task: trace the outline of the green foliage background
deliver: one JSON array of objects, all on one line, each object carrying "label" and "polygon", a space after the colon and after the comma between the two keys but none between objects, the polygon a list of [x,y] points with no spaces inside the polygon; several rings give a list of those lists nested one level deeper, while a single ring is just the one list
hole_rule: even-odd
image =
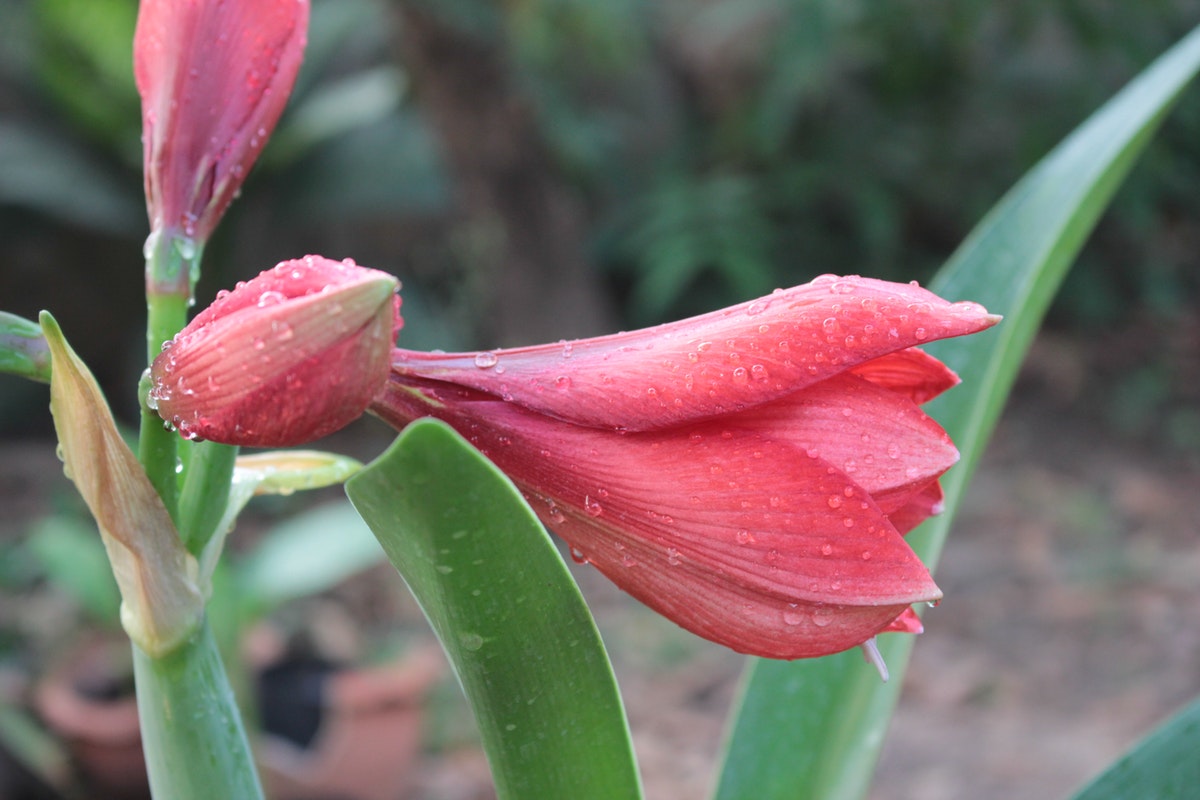
[{"label": "green foliage background", "polygon": [[[405,280],[406,344],[413,347],[484,346],[473,326],[490,288],[478,278],[487,257],[486,236],[462,221],[453,176],[405,64],[402,11],[414,8],[436,16],[462,35],[498,49],[550,152],[551,177],[578,198],[585,226],[578,246],[599,277],[622,326],[640,325],[716,307],[826,272],[925,280],[1001,193],[1080,120],[1197,21],[1188,0],[1007,0],[901,0],[885,3],[836,0],[524,0],[503,5],[480,0],[315,0],[310,49],[293,104],[230,218],[209,248],[201,305],[220,287],[304,252],[322,252],[393,271]],[[138,113],[129,52],[136,0],[9,0],[0,9],[0,202],[0,306],[28,317],[47,306],[73,321],[90,306],[131,323],[82,353],[119,395],[136,363],[114,362],[116,336],[137,337],[142,220]],[[1195,307],[1200,279],[1190,259],[1200,248],[1200,99],[1187,96],[1120,196],[1051,312],[1051,324],[1080,332],[1143,324],[1159,336]],[[1129,409],[1162,405],[1181,378],[1150,362],[1113,399],[1138,429]],[[17,430],[37,396],[5,378],[0,430]]]}]

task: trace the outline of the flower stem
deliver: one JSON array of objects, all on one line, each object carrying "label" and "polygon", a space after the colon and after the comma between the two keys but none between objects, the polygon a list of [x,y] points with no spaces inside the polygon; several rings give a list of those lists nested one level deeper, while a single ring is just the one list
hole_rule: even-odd
[{"label": "flower stem", "polygon": [[185,545],[190,552],[198,557],[217,529],[226,507],[238,448],[213,442],[199,442],[192,446],[179,501],[178,528]]},{"label": "flower stem", "polygon": [[164,657],[152,658],[134,645],[133,650],[138,709],[144,749],[153,797],[189,800],[204,798],[236,798],[250,800],[263,797],[243,723],[210,627],[206,620],[193,638]]},{"label": "flower stem", "polygon": [[[160,353],[163,343],[169,340],[185,326],[194,282],[193,274],[198,268],[201,247],[192,240],[175,231],[155,231],[147,241],[144,253],[146,260],[147,332],[147,357],[150,362]],[[178,487],[176,479],[177,435],[165,428],[162,420],[148,404],[149,380],[144,378],[139,385],[140,412],[139,459],[171,515],[178,521]]]}]

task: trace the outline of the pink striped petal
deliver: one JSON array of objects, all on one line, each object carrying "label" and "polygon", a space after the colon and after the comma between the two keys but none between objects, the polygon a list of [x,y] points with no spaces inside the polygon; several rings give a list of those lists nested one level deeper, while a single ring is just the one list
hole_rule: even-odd
[{"label": "pink striped petal", "polygon": [[627,592],[689,630],[737,650],[775,658],[811,657],[854,647],[887,626],[911,603],[941,597],[928,573],[865,490],[832,464],[762,434],[713,421],[662,432],[622,434],[568,424],[462,389],[394,376],[386,394],[372,409],[398,428],[419,416],[436,415],[456,427],[515,481],[553,532],[565,539],[579,558],[589,561]]},{"label": "pink striped petal", "polygon": [[908,398],[849,373],[834,377],[776,401],[728,417],[728,423],[782,441],[833,464],[862,486],[887,514],[897,510],[958,460],[958,453],[947,433]]},{"label": "pink striped petal", "polygon": [[782,397],[871,360],[928,341],[972,333],[991,326],[999,319],[974,303],[950,303],[916,286],[856,277],[823,276],[810,283],[720,311],[648,329],[573,342],[480,353],[444,354],[395,351],[394,369],[401,373],[472,387],[544,414],[583,425],[633,431],[655,430],[731,413]]},{"label": "pink striped petal", "polygon": [[958,376],[943,363],[918,348],[907,348],[863,363],[853,368],[851,372],[880,386],[906,395],[918,404],[922,404],[960,383]]}]

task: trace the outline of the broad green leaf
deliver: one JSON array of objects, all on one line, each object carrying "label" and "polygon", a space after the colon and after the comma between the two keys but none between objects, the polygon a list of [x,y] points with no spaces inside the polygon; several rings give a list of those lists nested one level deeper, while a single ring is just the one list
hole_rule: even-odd
[{"label": "broad green leaf", "polygon": [[1152,798],[1156,800],[1184,800],[1195,796],[1200,779],[1200,699],[1193,702],[1133,747],[1130,751],[1074,796],[1074,800],[1126,800],[1130,798]]},{"label": "broad green leaf", "polygon": [[345,484],[347,493],[418,600],[447,653],[475,715],[499,798],[560,798],[608,800],[640,797],[641,793],[625,717],[607,655],[589,613],[557,549],[511,482],[446,424],[428,418],[409,425],[386,453]]},{"label": "broad green leaf", "polygon": [[[968,338],[939,342],[928,349],[962,375],[963,384],[932,403],[929,411],[945,426],[962,452],[962,461],[945,477],[946,512],[908,537],[927,565],[934,566],[969,478],[994,427],[1022,359],[1060,282],[1112,195],[1181,91],[1200,68],[1200,32],[1199,28],[1166,53],[1048,155],[998,203],[939,273],[931,288],[951,300],[972,299],[1006,318],[997,328]],[[715,795],[722,800],[859,798],[865,794],[902,681],[913,637],[886,634],[879,646],[892,671],[892,681],[884,685],[855,652],[795,663],[750,661]]]}]

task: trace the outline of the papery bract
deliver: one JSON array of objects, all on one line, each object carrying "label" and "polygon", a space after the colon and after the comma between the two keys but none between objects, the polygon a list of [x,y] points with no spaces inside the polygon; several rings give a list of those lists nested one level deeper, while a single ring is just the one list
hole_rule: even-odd
[{"label": "papery bract", "polygon": [[137,459],[121,437],[106,402],[93,376],[66,342],[55,320],[43,311],[41,324],[53,362],[51,385],[51,406],[65,472],[74,483],[96,521],[122,598],[121,619],[132,640],[147,653],[161,657],[193,635],[203,615],[203,593],[197,582],[197,562],[186,550],[169,513]]},{"label": "papery bract", "polygon": [[360,416],[387,381],[391,349],[400,326],[398,280],[385,273],[316,256],[282,263],[219,297],[168,344],[152,364],[150,403],[186,437],[250,446],[280,446],[310,441],[338,430]]},{"label": "papery bract", "polygon": [[398,428],[421,416],[437,416],[457,428],[516,482],[546,524],[570,544],[575,559],[592,563],[623,589],[689,630],[739,651],[778,659],[820,656],[863,644],[879,632],[920,630],[911,604],[939,599],[942,593],[901,536],[940,507],[938,477],[958,459],[946,433],[917,406],[958,382],[951,370],[914,346],[926,341],[978,332],[999,320],[974,303],[948,303],[914,285],[826,276],[802,286],[691,320],[595,339],[492,352],[449,354],[396,351],[391,382],[371,410]]},{"label": "papery bract", "polygon": [[145,188],[152,231],[171,230],[202,241],[207,239],[271,134],[292,89],[305,49],[309,11],[309,0],[141,0],[134,44],[134,73],[142,100]]}]

